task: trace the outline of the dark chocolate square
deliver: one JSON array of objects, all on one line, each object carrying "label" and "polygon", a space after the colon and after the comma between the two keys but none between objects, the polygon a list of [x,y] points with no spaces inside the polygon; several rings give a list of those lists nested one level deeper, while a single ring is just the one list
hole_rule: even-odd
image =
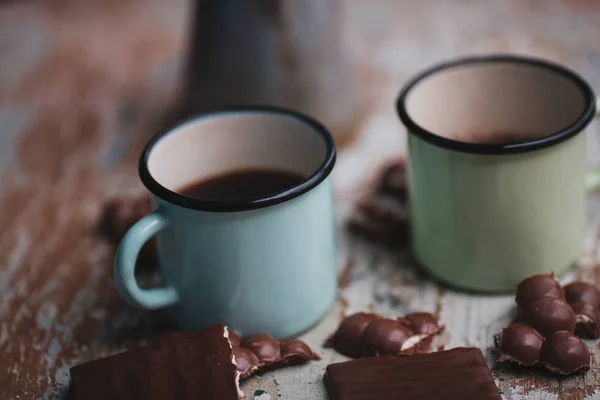
[{"label": "dark chocolate square", "polygon": [[324,379],[330,400],[426,400],[430,399],[441,400],[485,400],[489,399],[502,400],[490,371],[480,350],[476,348],[456,348],[451,350],[427,354],[406,356],[390,356],[358,359],[341,363],[332,364],[327,367]]},{"label": "dark chocolate square", "polygon": [[239,399],[236,377],[236,367],[232,360],[232,351],[223,325],[218,325],[196,332],[177,333],[162,337],[144,346],[115,355],[82,364],[71,368],[71,389],[76,399],[97,400],[130,400],[134,399],[155,400],[174,399],[235,400]]}]

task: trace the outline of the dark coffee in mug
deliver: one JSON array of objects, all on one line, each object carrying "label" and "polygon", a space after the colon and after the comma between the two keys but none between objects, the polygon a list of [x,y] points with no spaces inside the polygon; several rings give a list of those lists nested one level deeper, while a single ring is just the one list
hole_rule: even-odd
[{"label": "dark coffee in mug", "polygon": [[228,172],[205,179],[200,180],[185,186],[177,191],[183,195],[189,197],[205,200],[232,201],[249,201],[258,199],[284,191],[299,184],[307,178],[297,173],[288,171],[273,169],[245,169]]}]

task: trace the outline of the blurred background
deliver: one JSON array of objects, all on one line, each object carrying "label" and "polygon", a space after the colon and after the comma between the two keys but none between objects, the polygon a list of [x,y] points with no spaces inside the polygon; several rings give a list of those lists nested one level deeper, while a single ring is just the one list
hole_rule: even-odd
[{"label": "blurred background", "polygon": [[[395,114],[394,100],[407,78],[432,64],[461,55],[507,53],[533,55],[561,63],[581,73],[596,88],[600,88],[600,2],[593,0],[420,0],[197,0],[18,0],[0,2],[0,353],[0,399],[28,393],[25,398],[49,398],[62,389],[71,360],[106,344],[138,330],[138,320],[113,292],[110,266],[113,252],[90,234],[106,199],[143,193],[137,174],[137,159],[141,148],[153,133],[175,120],[196,111],[237,103],[271,103],[295,108],[318,117],[332,130],[342,151],[334,175],[339,216],[342,220],[370,176],[381,163],[404,154],[405,132]],[[588,149],[600,147],[596,126],[592,127]]]}]

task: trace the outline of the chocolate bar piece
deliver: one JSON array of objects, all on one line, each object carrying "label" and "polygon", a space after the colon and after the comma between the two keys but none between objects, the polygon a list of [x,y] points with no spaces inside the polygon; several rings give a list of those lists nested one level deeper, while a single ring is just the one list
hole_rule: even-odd
[{"label": "chocolate bar piece", "polygon": [[574,282],[564,287],[567,301],[571,306],[575,314],[576,320],[576,325],[575,332],[579,337],[595,339],[600,338],[600,289],[595,285],[583,282]]},{"label": "chocolate bar piece", "polygon": [[450,350],[434,353],[400,357],[392,356],[359,359],[327,366],[324,379],[329,398],[333,400],[440,400],[490,399],[497,400],[502,399],[480,350],[475,348],[456,348]]},{"label": "chocolate bar piece", "polygon": [[363,357],[423,353],[429,352],[432,338],[443,331],[444,327],[440,325],[438,319],[430,313],[419,312],[409,314],[404,317],[396,319],[385,318],[377,314],[360,312],[349,316],[344,319],[334,334],[326,341],[325,345],[334,347],[341,354],[354,358]]},{"label": "chocolate bar piece", "polygon": [[556,374],[565,375],[588,369],[590,365],[590,354],[585,343],[572,333],[577,332],[581,335],[586,334],[590,336],[598,335],[598,309],[594,306],[596,299],[600,300],[600,293],[595,292],[596,288],[592,285],[577,283],[569,285],[563,289],[552,274],[541,274],[527,278],[517,284],[515,299],[519,307],[518,321],[503,329],[495,338],[496,345],[501,354],[499,358],[499,362],[510,362],[526,366],[536,366],[543,367]]},{"label": "chocolate bar piece", "polygon": [[233,361],[232,350],[227,337],[227,329],[221,324],[203,330],[189,333],[177,333],[159,338],[144,346],[115,355],[71,367],[71,389],[76,399],[95,400],[121,400],[140,399],[151,400],[176,399],[237,400],[242,396],[237,383],[238,372]]},{"label": "chocolate bar piece", "polygon": [[311,360],[320,360],[320,356],[314,353],[307,344],[297,339],[286,339],[279,342],[271,336],[263,333],[250,336],[242,340],[236,335],[231,333],[229,337],[236,363],[241,379],[245,379],[253,375],[267,371],[276,369],[290,365],[296,365],[305,363]]}]

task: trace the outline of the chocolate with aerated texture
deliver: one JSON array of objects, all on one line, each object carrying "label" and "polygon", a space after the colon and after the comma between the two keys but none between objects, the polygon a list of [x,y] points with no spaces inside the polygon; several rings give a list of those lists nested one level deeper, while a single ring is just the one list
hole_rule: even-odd
[{"label": "chocolate with aerated texture", "polygon": [[386,355],[393,355],[425,353],[430,350],[432,337],[443,331],[444,327],[440,325],[438,319],[430,313],[416,312],[397,319],[389,319],[373,313],[357,313],[349,316],[344,319],[334,334],[326,341],[325,345],[334,347],[340,353],[352,358]]},{"label": "chocolate with aerated texture", "polygon": [[407,315],[399,319],[400,322],[408,328],[415,334],[420,335],[434,335],[439,333],[443,328],[439,324],[438,320],[433,314],[425,312],[416,312]]},{"label": "chocolate with aerated texture", "polygon": [[238,371],[241,379],[245,379],[253,375],[291,365],[295,365],[305,363],[311,360],[319,360],[320,356],[314,353],[307,344],[297,339],[285,339],[280,342],[271,336],[265,333],[257,334],[241,339],[238,335],[230,333],[229,338],[231,345],[232,345]]},{"label": "chocolate with aerated texture", "polygon": [[250,349],[241,347],[233,347],[233,354],[235,358],[235,364],[238,371],[241,379],[249,378],[258,368],[260,362],[254,353]]},{"label": "chocolate with aerated texture", "polygon": [[588,303],[577,302],[577,303],[570,304],[576,316],[576,323],[575,334],[580,337],[584,338],[597,339],[600,335],[600,309]]},{"label": "chocolate with aerated texture", "polygon": [[518,320],[496,336],[496,345],[501,354],[499,361],[506,361],[522,365],[543,367],[556,374],[565,375],[588,369],[590,365],[590,354],[585,343],[572,333],[576,332],[580,335],[598,336],[598,309],[593,305],[600,297],[593,285],[578,282],[567,286],[563,289],[550,273],[526,278],[517,285],[516,301],[519,306]]},{"label": "chocolate with aerated texture", "polygon": [[576,327],[575,332],[579,337],[595,339],[600,338],[600,289],[592,284],[581,282],[575,282],[568,285],[564,288],[567,300],[573,309],[576,317]]},{"label": "chocolate with aerated texture", "polygon": [[441,400],[464,400],[468,399],[487,400],[500,400],[501,398],[490,371],[480,350],[475,348],[457,348],[445,351],[401,357],[389,356],[359,359],[327,366],[324,380],[330,400]]}]

